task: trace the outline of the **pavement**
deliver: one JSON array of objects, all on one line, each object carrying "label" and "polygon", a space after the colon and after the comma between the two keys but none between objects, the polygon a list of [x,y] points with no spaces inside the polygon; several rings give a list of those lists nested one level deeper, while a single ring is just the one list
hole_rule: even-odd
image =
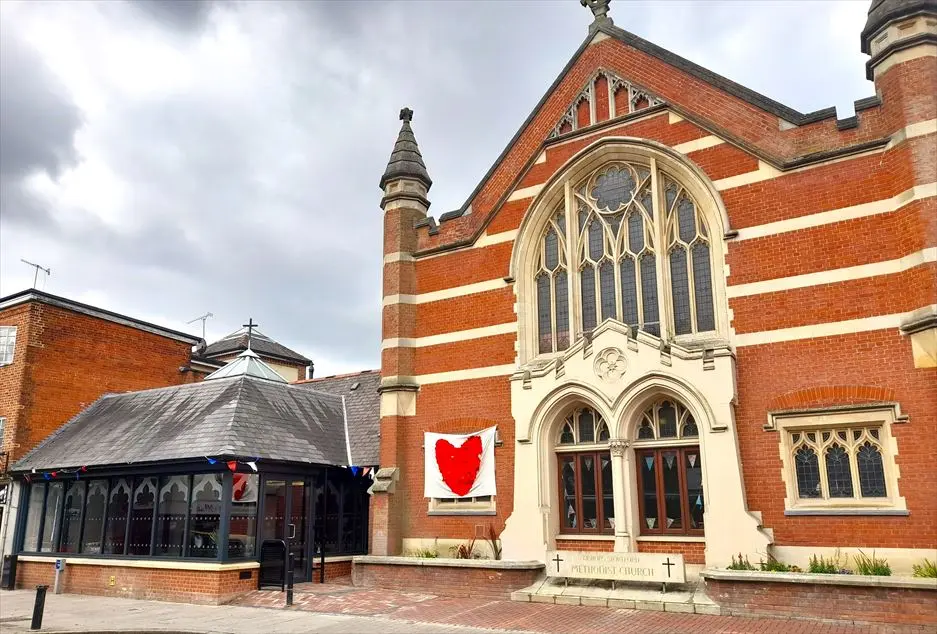
[{"label": "pavement", "polygon": [[[738,634],[899,634],[927,632],[924,628],[848,625],[799,620],[749,618],[553,604],[539,604],[485,599],[440,597],[428,594],[333,585],[305,584],[297,589],[293,606],[286,609],[284,594],[277,591],[253,591],[233,605],[210,606],[69,594],[47,596],[41,632],[47,633],[84,632],[255,634],[314,632],[325,634],[348,634],[371,631],[383,634],[490,634],[615,633],[668,634],[715,633]],[[0,591],[0,634],[29,633],[35,590]]]}]

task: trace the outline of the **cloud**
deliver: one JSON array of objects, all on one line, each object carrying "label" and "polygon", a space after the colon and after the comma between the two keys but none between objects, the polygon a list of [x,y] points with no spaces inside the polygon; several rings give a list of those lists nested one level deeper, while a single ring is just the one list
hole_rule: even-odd
[{"label": "cloud", "polygon": [[[201,326],[184,322],[211,310],[208,339],[224,336],[253,316],[265,333],[315,360],[318,375],[378,366],[380,346],[382,231],[379,182],[398,130],[397,112],[404,105],[416,110],[413,125],[434,184],[430,194],[434,216],[461,205],[586,35],[591,15],[576,2],[134,2],[22,3],[3,10],[0,150],[0,295],[18,290],[32,283],[32,271],[18,262],[20,256],[53,268],[46,290],[195,333]],[[803,111],[872,94],[854,46],[843,41],[846,17],[860,26],[865,7],[811,3],[667,3],[614,3],[611,13],[619,25]]]}]

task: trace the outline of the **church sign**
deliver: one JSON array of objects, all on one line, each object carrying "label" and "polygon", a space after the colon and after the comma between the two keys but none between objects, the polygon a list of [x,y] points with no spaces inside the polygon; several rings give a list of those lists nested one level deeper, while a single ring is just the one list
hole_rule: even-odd
[{"label": "church sign", "polygon": [[547,551],[546,571],[548,576],[557,577],[662,583],[686,583],[684,559],[681,554],[668,554],[624,552]]}]

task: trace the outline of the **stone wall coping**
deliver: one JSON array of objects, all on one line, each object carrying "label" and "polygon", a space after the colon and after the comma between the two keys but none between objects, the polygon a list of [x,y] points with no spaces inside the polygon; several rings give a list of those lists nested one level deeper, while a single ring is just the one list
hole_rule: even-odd
[{"label": "stone wall coping", "polygon": [[492,569],[505,570],[537,570],[545,567],[545,563],[538,561],[467,559],[445,558],[422,558],[418,557],[364,555],[366,556],[355,556],[352,560],[354,564],[379,565],[422,566]]},{"label": "stone wall coping", "polygon": [[165,569],[200,571],[227,571],[259,568],[260,564],[256,561],[251,561],[224,563],[172,560],[120,559],[108,558],[72,557],[61,554],[51,554],[46,556],[42,555],[18,555],[17,562],[32,562],[54,564],[55,560],[64,558],[66,566],[73,565],[88,565],[92,566]]},{"label": "stone wall coping", "polygon": [[700,574],[701,578],[719,581],[782,583],[872,587],[916,589],[937,591],[937,579],[894,576],[882,576],[806,573],[774,572],[713,569],[704,569]]}]

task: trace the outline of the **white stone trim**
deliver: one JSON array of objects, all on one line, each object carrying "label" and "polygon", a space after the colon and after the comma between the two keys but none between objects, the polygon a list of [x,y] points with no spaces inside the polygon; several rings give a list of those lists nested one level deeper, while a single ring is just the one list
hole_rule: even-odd
[{"label": "white stone trim", "polygon": [[397,262],[412,262],[416,259],[409,253],[401,252],[393,252],[395,253],[386,254],[383,259],[383,263],[386,264]]},{"label": "white stone trim", "polygon": [[382,340],[381,349],[406,348],[413,348],[426,347],[469,340],[486,337],[508,334],[513,334],[517,332],[517,325],[515,321],[501,324],[445,333],[417,338],[390,338]]},{"label": "white stone trim", "polygon": [[937,181],[927,184],[917,185],[890,198],[783,220],[740,229],[733,241],[753,239],[835,223],[874,215],[892,212],[914,201],[937,196]]},{"label": "white stone trim", "polygon": [[[808,339],[894,328],[898,329],[905,320],[917,311],[912,311],[905,313],[898,313],[860,318],[836,322],[831,322],[734,335],[734,343],[736,347],[770,344],[797,340]],[[924,308],[937,309],[937,303]]]},{"label": "white stone trim", "polygon": [[396,379],[409,379],[409,382],[415,383],[421,385],[477,379],[511,375],[516,370],[516,366],[513,364],[508,364],[442,372],[421,375],[417,375],[412,377],[386,377],[385,380]]},{"label": "white stone trim", "polygon": [[923,57],[937,57],[937,45],[930,43],[922,43],[912,47],[894,52],[883,59],[873,70],[873,75],[875,79],[886,72],[894,66],[902,63]]},{"label": "white stone trim", "polygon": [[886,147],[886,151],[900,144],[906,140],[930,134],[937,133],[937,119],[931,119],[910,124],[891,135],[891,139]]},{"label": "white stone trim", "polygon": [[[176,561],[129,559],[71,557],[64,557],[66,566],[71,565],[81,565],[140,568],[167,569],[198,571],[223,571],[259,568],[259,562],[253,561],[230,563],[208,563],[174,560]],[[56,559],[63,558],[59,556],[18,555],[18,561],[45,563],[54,564]]]},{"label": "white stone trim", "polygon": [[714,181],[715,188],[719,191],[725,190],[775,178],[784,173],[759,159],[757,169],[752,171],[721,179]]},{"label": "white stone trim", "polygon": [[900,273],[927,263],[937,262],[937,246],[918,251],[897,259],[805,274],[736,285],[727,287],[727,298],[732,298],[748,296],[853,280]]},{"label": "white stone trim", "polygon": [[506,282],[502,279],[495,279],[446,289],[414,295],[410,294],[396,294],[384,296],[383,301],[383,306],[399,304],[422,304],[500,289],[506,287]]},{"label": "white stone trim", "polygon": [[518,232],[517,230],[508,230],[510,231],[501,232],[494,234],[484,234],[476,241],[472,248],[482,248],[496,244],[512,241],[516,239]]},{"label": "white stone trim", "polygon": [[723,144],[724,140],[714,135],[710,135],[701,138],[682,143],[672,146],[674,150],[684,154],[689,154],[689,153],[717,146]]},{"label": "white stone trim", "polygon": [[514,190],[507,199],[508,202],[534,197],[540,192],[544,185],[543,183],[534,185],[523,188]]},{"label": "white stone trim", "polygon": [[643,535],[635,537],[637,542],[653,542],[676,543],[706,543],[706,536],[688,535],[681,536],[659,535]]},{"label": "white stone trim", "polygon": [[598,535],[594,534],[558,534],[555,538],[556,540],[579,541],[615,541],[615,536],[612,534],[602,534]]}]

